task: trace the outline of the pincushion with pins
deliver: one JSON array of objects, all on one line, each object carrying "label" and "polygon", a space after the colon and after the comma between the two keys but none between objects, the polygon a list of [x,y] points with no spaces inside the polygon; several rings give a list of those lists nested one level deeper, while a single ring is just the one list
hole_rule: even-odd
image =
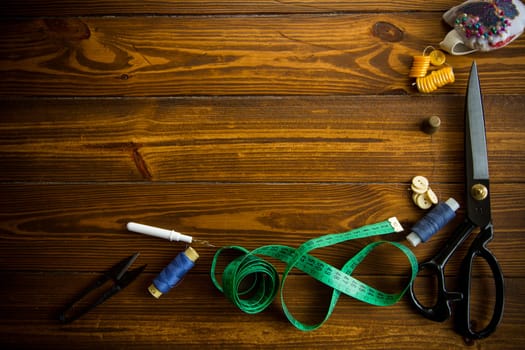
[{"label": "pincushion with pins", "polygon": [[443,16],[444,21],[454,28],[447,34],[445,38],[440,44],[441,48],[454,55],[462,55],[471,53],[477,51],[490,51],[504,47],[516,39],[523,33],[525,25],[525,7],[520,0],[469,0],[448,10]]}]

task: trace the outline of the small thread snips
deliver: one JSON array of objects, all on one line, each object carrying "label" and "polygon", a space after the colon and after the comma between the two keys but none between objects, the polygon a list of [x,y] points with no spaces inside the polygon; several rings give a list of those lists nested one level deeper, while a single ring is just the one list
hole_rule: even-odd
[{"label": "small thread snips", "polygon": [[[71,303],[66,306],[59,316],[61,322],[66,324],[74,321],[104,302],[123,289],[136,279],[144,270],[146,265],[127,271],[140,254],[138,252],[133,255],[122,260],[107,271],[98,279],[82,291]],[[95,296],[92,302],[88,296],[96,293],[91,293],[105,285],[108,281],[112,281],[111,287],[105,291],[98,293],[100,296]]]}]

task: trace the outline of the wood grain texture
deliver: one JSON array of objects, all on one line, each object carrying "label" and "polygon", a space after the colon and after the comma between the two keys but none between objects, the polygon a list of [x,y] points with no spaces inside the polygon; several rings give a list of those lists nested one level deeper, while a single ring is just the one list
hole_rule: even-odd
[{"label": "wood grain texture", "polygon": [[64,16],[101,15],[163,15],[190,14],[194,15],[213,14],[257,14],[298,13],[369,12],[377,11],[384,12],[417,11],[443,11],[457,4],[451,0],[438,0],[426,3],[418,1],[396,0],[387,2],[362,0],[333,0],[329,1],[307,0],[288,0],[284,1],[264,0],[245,1],[241,0],[222,0],[214,1],[192,0],[167,0],[163,1],[155,0],[95,0],[88,3],[75,0],[58,1],[30,0],[5,0],[0,3],[0,11],[5,16]]},{"label": "wood grain texture", "polygon": [[[463,141],[464,96],[471,60],[477,60],[484,95],[495,239],[487,245],[500,263],[506,279],[504,320],[492,337],[474,342],[477,349],[522,349],[524,341],[525,213],[525,38],[520,38],[506,48],[489,53],[446,58],[456,73],[456,82],[426,96],[417,92],[407,76],[413,57],[430,45],[436,46],[450,28],[440,20],[443,12],[460,1],[270,0],[241,1],[111,0],[80,1],[8,0],[0,2],[0,236],[0,348],[5,349],[63,349],[266,348],[447,349],[472,348],[452,330],[452,322],[434,323],[415,313],[406,297],[391,307],[374,307],[343,295],[328,322],[315,332],[299,332],[287,320],[278,299],[264,312],[250,316],[236,309],[211,283],[209,272],[215,249],[194,245],[201,257],[180,285],[157,301],[146,292],[147,285],[185,246],[126,231],[128,220],[180,231],[222,247],[236,243],[250,249],[273,243],[296,247],[311,238],[344,231],[397,216],[407,231],[387,236],[356,240],[314,251],[313,255],[339,267],[368,243],[380,239],[406,243],[405,234],[425,214],[412,204],[409,182],[414,175],[426,175],[441,200],[454,196],[462,205],[455,220],[429,241],[412,250],[420,262],[438,253],[464,216]],[[59,325],[56,315],[78,292],[118,261],[136,251],[141,253],[135,265],[149,264],[143,274],[129,287],[73,324]],[[407,283],[408,263],[399,251],[382,245],[353,272],[355,277],[383,291],[398,292]],[[331,290],[299,271],[293,269],[284,290],[287,305],[301,322],[317,323],[324,317]],[[488,266],[477,266],[474,274],[473,311],[477,318],[487,318],[483,311],[494,299]],[[456,288],[459,265],[472,236],[451,260],[446,272],[451,291]],[[420,131],[422,120],[436,114],[443,120],[440,130],[431,136]],[[421,274],[417,288],[432,285],[431,277]],[[280,273],[285,264],[270,259]]]},{"label": "wood grain texture", "polygon": [[[281,310],[278,299],[268,310],[256,315],[247,315],[233,308],[228,301],[213,288],[207,277],[193,274],[185,278],[184,283],[159,300],[152,298],[145,290],[155,275],[145,274],[119,296],[102,305],[79,322],[63,326],[54,321],[62,306],[69,301],[68,297],[91,281],[94,275],[60,273],[47,276],[29,273],[22,276],[2,273],[0,277],[9,283],[7,288],[0,289],[0,297],[10,300],[3,312],[10,317],[10,322],[0,327],[0,337],[4,340],[3,344],[15,347],[34,348],[36,343],[41,347],[46,344],[52,344],[58,349],[78,348],[89,349],[101,345],[111,348],[143,348],[153,346],[160,349],[177,347],[190,348],[222,348],[226,345],[236,348],[248,348],[349,347],[361,349],[381,349],[384,343],[403,349],[437,348],[436,344],[446,348],[464,348],[462,338],[450,336],[451,322],[437,323],[423,319],[415,313],[406,301],[402,301],[391,307],[371,307],[347,297],[341,298],[332,316],[319,332],[299,332],[289,324]],[[512,297],[508,302],[508,311],[498,333],[483,341],[481,348],[516,348],[515,344],[525,340],[521,326],[522,314],[525,309],[523,296],[524,279],[508,279],[507,290]],[[327,306],[319,302],[330,293],[306,276],[292,276],[287,283],[295,294],[286,300],[294,314],[304,321],[316,322]],[[27,325],[34,329],[31,339],[25,336]],[[40,307],[36,309],[28,300],[37,300]],[[30,320],[25,317],[29,314],[34,315]],[[36,286],[32,289],[26,289],[27,285]]]},{"label": "wood grain texture", "polygon": [[[244,182],[407,182],[416,174],[425,174],[434,182],[461,182],[463,178],[463,98],[458,96],[423,97],[415,99],[405,96],[377,97],[274,98],[252,99],[237,98],[80,100],[62,99],[39,100],[29,104],[24,100],[4,100],[3,105],[7,107],[0,122],[0,161],[4,166],[0,179],[7,181],[165,181]],[[488,95],[486,99],[487,134],[492,182],[524,182],[525,178],[524,134],[521,127],[525,121],[521,112],[525,106],[525,99],[520,95],[502,97]],[[442,120],[440,131],[430,136],[420,131],[422,121],[430,115],[438,115]]]},{"label": "wood grain texture", "polygon": [[[269,244],[282,244],[297,247],[309,239],[325,234],[341,232],[396,216],[408,230],[424,213],[411,203],[409,184],[212,184],[164,184],[141,186],[134,184],[25,184],[0,186],[3,197],[0,201],[0,237],[7,243],[0,258],[0,265],[9,270],[46,270],[101,271],[115,260],[115,254],[125,257],[127,252],[140,251],[148,258],[158,262],[149,264],[151,271],[158,271],[172,259],[174,250],[182,249],[181,245],[129,232],[125,229],[126,222],[133,221],[176,230],[211,242],[217,246],[241,245],[250,249]],[[501,262],[507,276],[521,276],[525,257],[520,252],[524,242],[521,228],[525,223],[525,216],[515,214],[525,210],[521,200],[525,192],[524,184],[494,184],[492,197],[496,239],[489,245]],[[331,248],[318,250],[319,256],[340,266],[371,240],[364,239]],[[391,273],[404,274],[408,265],[403,255],[371,259],[362,273],[371,274],[384,273],[386,259]],[[426,244],[417,247],[414,251],[420,259],[428,259],[444,244],[463,215],[463,210],[457,220]],[[463,187],[459,185],[435,184],[434,188],[441,199],[456,198],[463,206]],[[204,274],[209,267],[215,250],[201,247],[202,265],[195,268]],[[464,248],[452,262],[448,274],[455,275]],[[389,240],[404,241],[405,234],[390,235]],[[391,250],[384,250],[385,255],[392,254]],[[86,262],[86,255],[93,257]]]},{"label": "wood grain texture", "polygon": [[[54,18],[0,21],[0,31],[5,34],[0,41],[0,69],[4,78],[0,82],[0,95],[49,96],[163,96],[186,95],[335,95],[416,94],[408,75],[413,55],[420,54],[428,44],[437,45],[449,29],[442,24],[439,13],[397,13],[393,14],[343,14],[336,16],[313,15],[273,16],[223,16],[215,18],[187,17]],[[525,63],[516,57],[521,55],[525,41],[519,39],[504,51],[477,57],[486,94],[502,93],[511,85],[513,94],[525,93],[525,83],[521,76]],[[466,80],[472,57],[449,57],[449,64],[455,68],[457,83],[442,88],[438,93],[464,93]]]}]

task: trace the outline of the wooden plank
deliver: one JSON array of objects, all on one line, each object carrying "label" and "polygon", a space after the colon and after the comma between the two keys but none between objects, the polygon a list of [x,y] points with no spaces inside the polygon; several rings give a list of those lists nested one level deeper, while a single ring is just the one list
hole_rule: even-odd
[{"label": "wooden plank", "polygon": [[362,12],[437,11],[443,12],[458,3],[451,0],[438,0],[430,2],[398,0],[385,2],[362,0],[333,0],[329,1],[307,0],[282,1],[264,0],[247,1],[243,0],[219,0],[215,1],[187,0],[182,1],[176,0],[128,0],[124,1],[114,0],[97,0],[91,1],[87,4],[81,1],[62,0],[58,1],[30,0],[5,0],[0,3],[0,12],[5,16],[71,16],[94,15],[133,15],[137,14],[148,15],[233,14],[255,14],[298,13]]},{"label": "wooden plank", "polygon": [[[80,182],[84,181],[255,182],[366,182],[404,183],[417,174],[425,174],[434,182],[463,182],[463,118],[464,100],[462,96],[440,96],[412,98],[406,96],[368,97],[259,98],[95,99],[39,99],[3,100],[4,111],[0,122],[0,161],[3,167],[0,177],[1,181],[25,181]],[[485,97],[485,107],[491,178],[493,182],[525,182],[525,149],[521,113],[525,105],[524,96],[489,96]],[[438,115],[442,120],[441,130],[430,136],[420,130],[421,122],[430,115]]]},{"label": "wooden plank", "polygon": [[[438,44],[449,29],[442,25],[441,13],[360,14],[273,16],[163,17],[108,17],[16,19],[0,21],[0,31],[5,34],[0,39],[0,95],[47,96],[163,96],[198,95],[334,95],[417,94],[408,75],[413,55],[420,54],[426,46]],[[467,75],[473,58],[477,60],[485,94],[525,93],[523,52],[525,40],[518,39],[506,49],[494,51],[491,55],[459,56],[449,57],[448,63],[455,68],[457,83],[441,88],[437,94],[464,93]]]},{"label": "wooden plank", "polygon": [[[427,349],[460,348],[465,346],[461,337],[453,332],[451,322],[436,323],[425,319],[413,310],[405,299],[390,307],[374,307],[343,295],[330,319],[316,332],[300,332],[289,323],[283,314],[278,299],[267,310],[255,315],[245,314],[234,308],[226,298],[213,288],[208,277],[190,273],[179,286],[158,300],[148,295],[146,289],[155,275],[144,274],[126,289],[73,324],[61,325],[55,317],[73,295],[90,282],[97,275],[73,274],[20,274],[2,273],[0,278],[5,282],[0,290],[0,337],[3,345],[10,347],[32,347],[36,342],[40,348],[51,346],[58,349],[105,347],[143,348],[155,344],[155,348],[171,348],[175,346],[184,348],[221,347],[228,343],[228,347],[245,348],[249,347],[268,348],[317,347],[321,344],[326,347],[376,348],[380,344],[393,348],[418,349],[423,346]],[[507,306],[502,324],[490,338],[475,342],[478,349],[500,348],[517,349],[525,339],[521,325],[525,305],[523,291],[525,287],[523,278],[507,279]],[[287,304],[296,317],[305,322],[319,322],[322,318],[330,291],[305,276],[291,276],[287,283],[293,294],[286,298]],[[392,277],[377,277],[376,282],[392,280]]]},{"label": "wooden plank", "polygon": [[[425,214],[411,203],[409,185],[353,184],[154,184],[150,185],[124,184],[0,184],[0,263],[4,271],[104,271],[117,260],[137,251],[142,253],[141,262],[149,264],[148,271],[160,271],[185,246],[129,232],[124,228],[127,222],[134,221],[175,230],[209,241],[218,246],[240,245],[250,249],[269,244],[282,244],[296,247],[308,240],[325,234],[341,232],[396,216],[407,230]],[[489,245],[502,264],[506,276],[522,276],[525,256],[521,252],[525,238],[521,233],[525,223],[524,208],[525,184],[495,184],[492,188],[492,207],[496,237]],[[380,249],[357,273],[376,276],[385,272],[384,261],[389,261],[388,272],[405,276],[408,266],[405,256],[393,248]],[[372,238],[353,241],[317,251],[316,255],[337,266],[341,266],[369,242],[380,238]],[[430,241],[417,247],[414,251],[418,258],[426,260],[438,252],[464,215],[461,208],[458,218]],[[436,183],[433,187],[443,201],[453,196],[463,205],[463,186]],[[208,273],[215,249],[196,246],[201,256],[200,263],[194,268],[201,273]],[[466,249],[461,249],[451,262],[447,274],[454,275]],[[383,239],[404,242],[406,233],[387,236]]]},{"label": "wooden plank", "polygon": [[[79,1],[1,0],[0,97],[3,106],[0,121],[0,344],[2,348],[251,348],[350,348],[455,349],[469,346],[452,330],[452,322],[435,323],[418,316],[405,299],[391,307],[373,307],[343,295],[329,321],[318,332],[298,332],[286,319],[278,299],[262,314],[248,315],[236,309],[210,282],[209,271],[216,248],[195,245],[201,257],[181,285],[157,301],[145,290],[157,274],[186,246],[126,231],[125,224],[130,220],[177,230],[220,246],[238,244],[250,249],[274,243],[296,247],[313,237],[344,231],[396,215],[407,230],[425,213],[412,205],[408,182],[414,174],[426,175],[442,201],[453,195],[463,207],[463,109],[467,76],[473,58],[478,63],[485,100],[495,238],[488,246],[501,263],[506,283],[505,316],[495,335],[475,343],[479,349],[523,348],[524,280],[525,168],[523,114],[525,106],[524,37],[493,53],[446,58],[456,71],[456,83],[427,96],[415,92],[407,75],[413,57],[429,45],[436,46],[450,28],[441,21],[442,13],[458,1],[271,0],[238,1],[109,0]],[[135,283],[79,321],[65,326],[56,321],[59,310],[81,289],[116,262],[138,250],[141,254],[134,266],[149,265]],[[405,257],[392,247],[380,246],[358,267],[353,276],[379,289],[397,293],[407,281],[408,267]],[[324,315],[331,291],[294,269],[284,289],[287,305],[302,322],[319,322]],[[380,239],[406,243],[405,233],[352,241],[315,251],[314,255],[339,267],[368,243]],[[475,315],[493,302],[491,271],[482,265],[474,273],[473,306]],[[428,242],[412,250],[420,262],[437,254],[465,214],[461,208],[456,219]],[[447,265],[447,280],[454,291],[459,264],[472,236]],[[440,115],[444,125],[432,137],[420,131],[421,120],[431,115]],[[433,283],[425,274],[418,277],[418,288]],[[284,264],[270,259],[280,273]]]}]

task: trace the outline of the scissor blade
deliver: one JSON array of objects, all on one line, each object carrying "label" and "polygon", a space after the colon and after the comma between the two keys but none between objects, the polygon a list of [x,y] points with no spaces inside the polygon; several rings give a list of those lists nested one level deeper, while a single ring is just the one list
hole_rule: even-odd
[{"label": "scissor blade", "polygon": [[140,254],[138,252],[129,257],[124,259],[111,268],[111,269],[105,274],[116,281],[120,280],[129,268],[134,262]]},{"label": "scissor blade", "polygon": [[481,91],[476,63],[474,62],[472,65],[468,84],[466,106],[467,140],[466,149],[471,155],[467,154],[467,165],[470,169],[466,170],[471,172],[472,179],[479,180],[489,180],[488,162],[485,127]]},{"label": "scissor blade", "polygon": [[491,221],[489,178],[487,150],[482,99],[481,92],[476,63],[474,62],[471,69],[467,90],[465,114],[465,159],[466,181],[466,209],[467,217],[473,224],[482,228],[487,226]]}]

